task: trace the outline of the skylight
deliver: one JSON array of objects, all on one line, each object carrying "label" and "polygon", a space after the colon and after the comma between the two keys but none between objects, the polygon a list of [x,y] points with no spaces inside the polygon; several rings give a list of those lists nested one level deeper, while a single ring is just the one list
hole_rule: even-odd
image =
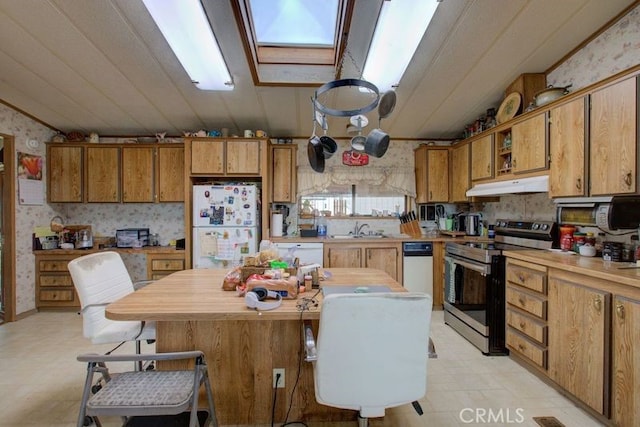
[{"label": "skylight", "polygon": [[268,46],[307,47],[311,46],[334,47],[337,38],[336,35],[339,0],[249,0],[251,19],[255,31],[256,41],[259,46]]}]

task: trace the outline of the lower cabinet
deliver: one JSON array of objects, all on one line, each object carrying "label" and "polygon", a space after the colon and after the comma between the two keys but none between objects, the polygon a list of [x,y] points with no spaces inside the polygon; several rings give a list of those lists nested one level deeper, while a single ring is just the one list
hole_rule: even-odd
[{"label": "lower cabinet", "polygon": [[616,426],[625,427],[636,426],[640,417],[640,293],[637,288],[623,285],[607,280],[523,261],[507,258],[506,278],[507,302],[506,316],[507,330],[507,345],[511,353],[553,381],[561,388]]},{"label": "lower cabinet", "polygon": [[548,343],[547,330],[547,267],[515,260],[508,259],[506,270],[506,323],[507,327],[506,336],[507,347],[512,352],[534,364],[537,369],[547,370]]},{"label": "lower cabinet", "polygon": [[162,253],[150,254],[152,253],[146,255],[147,267],[147,280],[157,280],[174,272],[186,269],[185,268],[185,253]]},{"label": "lower cabinet", "polygon": [[640,300],[615,295],[613,302],[613,315],[612,319],[613,343],[612,359],[613,364],[612,375],[611,400],[612,406],[611,417],[617,426],[634,426],[640,418]]},{"label": "lower cabinet", "polygon": [[362,243],[358,244],[344,243],[324,243],[324,258],[323,263],[324,267],[345,268],[374,268],[382,270],[389,274],[396,281],[402,283],[402,251],[400,243],[387,244],[381,243]]},{"label": "lower cabinet", "polygon": [[588,280],[581,275],[551,270],[549,282],[549,376],[559,385],[599,413],[605,415],[609,414],[609,406],[606,398],[609,394],[609,358],[610,302],[611,294],[599,289],[598,282],[605,282],[595,279]]},{"label": "lower cabinet", "polygon": [[37,309],[46,308],[80,308],[80,303],[69,272],[66,265],[73,259],[77,258],[80,255],[61,255],[35,254],[35,260],[36,266],[35,270],[36,292],[35,298]]}]

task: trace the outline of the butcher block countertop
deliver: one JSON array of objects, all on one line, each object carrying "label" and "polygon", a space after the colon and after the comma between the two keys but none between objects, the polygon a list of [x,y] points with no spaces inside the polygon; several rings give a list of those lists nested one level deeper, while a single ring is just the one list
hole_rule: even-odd
[{"label": "butcher block countertop", "polygon": [[564,252],[539,250],[523,250],[511,251],[507,250],[502,253],[507,257],[563,270],[613,282],[633,287],[640,289],[640,268],[627,268],[630,267],[635,267],[636,263],[604,261],[601,257],[586,257],[576,254],[572,254]]},{"label": "butcher block countertop", "polygon": [[[314,297],[320,305],[305,314],[305,318],[319,319],[322,294],[316,289],[312,289],[298,295],[298,299],[284,299],[281,306],[271,311],[257,311],[246,307],[243,297],[239,297],[235,291],[222,291],[223,279],[228,270],[222,269],[198,269],[178,271],[155,282],[107,306],[106,311],[107,317],[114,320],[194,321],[203,320],[298,320],[301,316],[296,304],[304,298]],[[339,285],[361,286],[384,285],[395,291],[405,291],[402,286],[381,270],[369,269],[330,268],[332,278],[320,282],[321,287]]]}]

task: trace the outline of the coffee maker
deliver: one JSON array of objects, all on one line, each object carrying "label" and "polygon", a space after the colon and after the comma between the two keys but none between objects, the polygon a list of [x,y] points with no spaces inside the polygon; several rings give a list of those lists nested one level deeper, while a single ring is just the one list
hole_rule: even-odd
[{"label": "coffee maker", "polygon": [[282,228],[282,235],[285,236],[287,235],[287,231],[288,225],[287,220],[289,215],[290,209],[287,205],[283,204],[275,204],[274,206],[274,210],[280,212],[282,215],[282,219],[283,223]]}]

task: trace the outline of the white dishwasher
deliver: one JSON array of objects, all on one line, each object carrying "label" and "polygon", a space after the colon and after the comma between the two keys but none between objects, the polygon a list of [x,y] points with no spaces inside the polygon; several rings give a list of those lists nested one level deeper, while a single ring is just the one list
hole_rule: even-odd
[{"label": "white dishwasher", "polygon": [[403,286],[409,291],[427,293],[433,297],[433,242],[403,242]]},{"label": "white dishwasher", "polygon": [[277,242],[275,244],[278,250],[279,256],[283,259],[287,254],[291,247],[295,247],[294,256],[299,259],[300,264],[319,264],[322,268],[323,262],[323,243],[319,242],[300,243],[298,242]]}]

